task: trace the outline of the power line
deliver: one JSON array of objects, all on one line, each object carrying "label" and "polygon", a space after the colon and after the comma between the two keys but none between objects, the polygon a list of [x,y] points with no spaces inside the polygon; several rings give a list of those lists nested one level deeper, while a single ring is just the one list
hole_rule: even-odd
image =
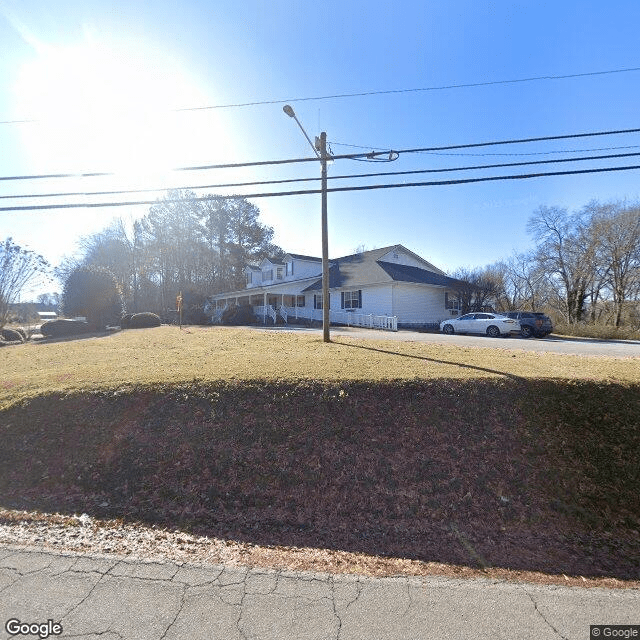
[{"label": "power line", "polygon": [[[529,179],[533,178],[597,173],[632,170],[640,169],[640,165],[611,167],[525,174],[472,178],[441,181],[408,182],[400,183],[344,187],[329,187],[326,192],[338,192],[359,191],[426,186],[441,186],[496,181]],[[209,200],[214,194],[210,195],[178,199],[114,202],[50,204],[14,207],[0,207],[0,212],[9,211],[27,211],[61,209],[88,208],[98,208],[128,206],[155,205],[188,201],[193,202]],[[320,189],[282,192],[271,192],[225,196],[229,198],[249,199],[301,195],[316,195],[322,193]]]},{"label": "power line", "polygon": [[234,108],[278,104],[293,102],[302,102],[382,95],[414,93],[489,86],[566,79],[626,73],[640,71],[640,67],[628,68],[571,74],[538,76],[523,78],[469,83],[435,86],[419,88],[411,88],[334,94],[310,97],[303,97],[274,100],[268,100],[240,103],[235,103],[175,109],[176,112],[210,110],[228,108]]},{"label": "power line", "polygon": [[[515,156],[519,157],[526,156],[534,156],[558,154],[586,153],[591,152],[620,150],[625,149],[633,149],[640,148],[640,145],[625,145],[621,146],[612,146],[595,148],[569,149],[562,149],[547,151],[536,152],[484,153],[451,153],[425,152],[425,154],[449,157],[452,156],[463,157],[509,156],[507,157]],[[375,145],[358,145],[336,142],[331,142],[332,145],[343,146],[352,148],[374,150],[382,150],[386,147]],[[381,151],[381,153],[386,153],[386,151]]]},{"label": "power line", "polygon": [[[553,136],[533,137],[529,138],[513,139],[456,145],[414,148],[398,150],[393,150],[400,154],[429,152],[481,147],[488,146],[495,146],[536,142],[566,139],[575,139],[579,138],[636,133],[640,132],[640,129],[626,129],[624,130],[613,130],[597,132],[591,132],[572,134],[565,134]],[[381,155],[389,152],[387,150],[380,152],[373,152],[368,155]],[[342,156],[334,156],[334,158],[339,158]]]},{"label": "power line", "polygon": [[[454,89],[473,88],[490,86],[515,84],[542,81],[559,80],[627,73],[640,71],[640,67],[627,68],[579,73],[571,74],[534,76],[523,78],[467,83],[445,85],[417,88],[409,88],[333,94],[318,96],[263,100],[255,101],[178,108],[170,111],[175,113],[235,108],[240,108],[297,102],[318,101],[359,97],[441,91]],[[41,122],[37,119],[14,119],[0,121],[0,125],[28,124]]]},{"label": "power line", "polygon": [[[51,193],[0,195],[0,199],[50,198],[67,197],[117,195],[183,190],[209,189],[286,184],[305,182],[317,182],[321,179],[315,176],[308,178],[301,178],[214,184],[121,190],[114,190],[83,192],[59,192]],[[640,152],[635,153],[613,154],[603,155],[518,162],[439,168],[421,169],[401,171],[365,173],[328,176],[328,180],[336,180],[390,176],[453,172],[502,168],[587,161],[616,159],[640,156]]]},{"label": "power line", "polygon": [[[636,133],[640,133],[640,128],[613,130],[572,134],[491,141],[476,143],[407,149],[353,154],[341,154],[331,156],[330,160],[364,158],[385,155],[392,153],[403,154],[483,147],[488,146],[495,146],[536,142],[553,140],[570,139]],[[272,166],[298,163],[319,162],[317,157],[302,158],[226,164],[216,164],[174,168],[173,171],[193,171],[252,167],[259,166]],[[69,173],[38,175],[8,176],[0,177],[0,181],[64,178],[79,178],[117,175],[113,173],[97,173]]]}]

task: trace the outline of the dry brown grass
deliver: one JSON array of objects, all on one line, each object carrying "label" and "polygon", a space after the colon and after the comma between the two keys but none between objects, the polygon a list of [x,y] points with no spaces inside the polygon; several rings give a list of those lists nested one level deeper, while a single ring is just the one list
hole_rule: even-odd
[{"label": "dry brown grass", "polygon": [[1,350],[0,409],[24,398],[54,392],[109,388],[133,385],[152,386],[158,384],[221,380],[371,380],[414,379],[545,378],[640,383],[638,359],[621,359],[533,353],[505,348],[470,348],[409,342],[395,342],[337,337],[325,344],[316,334],[254,331],[242,328],[212,327],[192,327],[181,330],[171,325],[158,328],[126,331],[105,336],[50,343],[34,343]]},{"label": "dry brown grass", "polygon": [[[637,539],[640,522],[637,417],[640,413],[640,359],[567,356],[499,349],[335,337],[328,345],[317,334],[256,331],[244,328],[161,327],[68,341],[8,347],[0,351],[0,427],[4,443],[0,453],[0,493],[8,509],[71,514],[85,512],[95,517],[158,525],[253,545],[251,558],[238,556],[238,562],[317,569],[318,554],[327,554],[322,570],[358,572],[364,553],[380,572],[457,572],[452,566],[471,565],[484,571],[537,572],[593,576],[596,580],[637,579]],[[422,562],[419,569],[397,565],[399,557]]]}]

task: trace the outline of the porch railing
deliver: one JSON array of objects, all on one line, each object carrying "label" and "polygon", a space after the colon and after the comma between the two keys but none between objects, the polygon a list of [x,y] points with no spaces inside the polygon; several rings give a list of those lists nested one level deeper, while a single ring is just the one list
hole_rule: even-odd
[{"label": "porch railing", "polygon": [[[397,316],[366,314],[362,314],[346,311],[338,311],[330,310],[330,322],[350,326],[358,326],[376,329],[397,331]],[[285,312],[289,318],[302,318],[312,320],[322,321],[322,309],[312,309],[305,307],[284,307]],[[280,308],[282,314],[283,307]]]},{"label": "porch railing", "polygon": [[255,315],[262,319],[263,323],[267,324],[266,323],[266,318],[269,317],[273,320],[274,324],[275,324],[277,318],[277,314],[275,310],[272,305],[261,305],[259,306],[253,306],[253,310]]},{"label": "porch railing", "polygon": [[214,324],[220,324],[222,319],[223,314],[229,309],[228,304],[223,307],[218,309],[214,309],[211,316],[211,322]]}]

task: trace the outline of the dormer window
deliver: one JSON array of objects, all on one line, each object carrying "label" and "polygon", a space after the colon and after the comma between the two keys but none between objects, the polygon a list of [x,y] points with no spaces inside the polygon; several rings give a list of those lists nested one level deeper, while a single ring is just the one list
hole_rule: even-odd
[{"label": "dormer window", "polygon": [[283,279],[284,269],[284,267],[277,267],[276,271],[276,275],[277,279]]}]

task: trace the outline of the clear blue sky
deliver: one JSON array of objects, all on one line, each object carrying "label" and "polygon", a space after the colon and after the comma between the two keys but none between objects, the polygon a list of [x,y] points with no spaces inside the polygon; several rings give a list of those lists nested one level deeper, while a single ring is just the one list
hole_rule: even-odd
[{"label": "clear blue sky", "polygon": [[[640,67],[637,43],[640,2],[498,1],[419,2],[254,0],[161,2],[0,0],[0,120],[37,119],[38,123],[0,124],[0,176],[108,169],[118,171],[118,178],[45,181],[0,181],[0,195],[103,190],[123,186],[184,186],[255,180],[318,177],[320,168],[314,164],[258,169],[166,173],[168,167],[306,157],[312,152],[294,121],[283,114],[282,106],[289,101],[311,137],[326,130],[334,154],[359,150],[339,144],[401,149],[638,127],[640,72],[320,100],[294,99],[337,94],[426,88]],[[360,244],[370,248],[401,243],[445,270],[487,264],[531,247],[525,224],[538,205],[557,205],[576,210],[591,200],[639,199],[638,171],[485,183],[329,194],[329,240],[331,257],[349,254]],[[618,152],[640,151],[640,134],[466,150],[466,155],[405,154],[389,164],[336,160],[328,175],[435,168],[567,157],[551,151],[629,147]],[[54,263],[73,249],[78,236],[103,228],[113,216],[140,216],[141,208],[0,213],[0,235],[42,253]],[[255,199],[280,246],[294,253],[320,255],[320,196]],[[390,178],[392,182],[447,179],[640,163],[635,157],[621,160]],[[174,113],[171,109],[272,100],[275,104]],[[51,203],[52,198],[0,200],[0,206]],[[383,181],[339,180],[329,186],[345,186]]]}]

